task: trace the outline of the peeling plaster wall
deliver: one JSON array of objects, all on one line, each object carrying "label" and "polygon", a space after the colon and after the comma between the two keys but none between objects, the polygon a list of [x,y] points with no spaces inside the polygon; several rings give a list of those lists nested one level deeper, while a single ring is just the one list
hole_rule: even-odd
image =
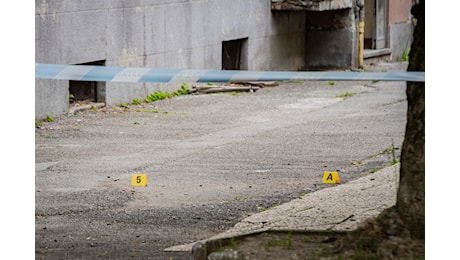
[{"label": "peeling plaster wall", "polygon": [[[248,38],[248,70],[297,70],[305,68],[305,12],[287,12],[272,14],[270,0],[135,0],[131,1],[117,0],[36,0],[35,27],[35,63],[77,64],[103,60],[109,66],[160,67],[200,69],[221,69],[222,41],[244,38]],[[36,118],[44,118],[47,114],[56,115],[68,111],[68,82],[36,80]],[[133,98],[142,98],[156,90],[171,91],[181,87],[169,84],[133,84],[107,83],[105,90],[105,102],[109,105],[131,102]]]}]

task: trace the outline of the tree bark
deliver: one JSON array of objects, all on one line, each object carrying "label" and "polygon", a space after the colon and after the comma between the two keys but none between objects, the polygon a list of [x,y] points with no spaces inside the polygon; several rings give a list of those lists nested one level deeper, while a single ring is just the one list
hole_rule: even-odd
[{"label": "tree bark", "polygon": [[[371,220],[348,236],[342,243],[342,256],[348,258],[373,259],[424,259],[425,219],[425,83],[408,82],[406,91],[408,104],[406,130],[401,155],[400,179],[396,205],[384,211],[375,219]],[[416,19],[416,26],[414,30],[409,60],[408,71],[425,71],[425,7],[424,0],[413,6],[411,11]],[[366,252],[368,257],[363,257],[363,252]]]},{"label": "tree bark", "polygon": [[[400,182],[397,197],[396,208],[402,219],[409,229],[410,234],[413,239],[424,239],[425,235],[425,83],[407,82],[407,87],[406,91],[408,103],[407,120],[405,136],[402,149],[401,158]],[[425,7],[424,0],[420,0],[419,4],[413,6],[411,11],[416,19],[416,25],[413,36],[409,59],[408,71],[425,71]]]}]

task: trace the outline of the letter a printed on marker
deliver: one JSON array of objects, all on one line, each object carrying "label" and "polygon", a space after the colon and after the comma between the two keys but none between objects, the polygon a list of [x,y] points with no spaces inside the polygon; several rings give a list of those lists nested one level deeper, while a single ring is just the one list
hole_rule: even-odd
[{"label": "letter a printed on marker", "polygon": [[340,178],[338,172],[331,172],[325,171],[323,177],[323,183],[328,184],[335,184],[340,183]]}]

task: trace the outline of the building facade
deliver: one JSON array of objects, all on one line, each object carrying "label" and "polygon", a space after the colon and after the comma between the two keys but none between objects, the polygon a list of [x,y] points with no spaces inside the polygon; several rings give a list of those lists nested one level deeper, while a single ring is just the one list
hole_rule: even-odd
[{"label": "building facade", "polygon": [[[324,9],[283,10],[276,7],[280,1],[268,0],[58,0],[35,0],[35,63],[82,64],[109,66],[159,68],[200,69],[281,70],[297,70],[331,68],[356,68],[358,41],[357,31],[356,0],[328,0],[296,1],[301,3],[314,1]],[[111,105],[130,102],[135,98],[142,99],[157,90],[173,91],[181,87],[169,84],[141,83],[134,84],[106,82],[88,82],[36,79],[35,96],[35,113],[37,119],[64,114],[69,111],[69,94],[76,94],[78,99],[86,99]],[[409,16],[404,12],[389,16],[389,21],[396,21],[398,25],[389,24],[390,32],[385,35],[405,43],[393,30],[403,28]],[[400,2],[405,2],[404,8],[410,7],[410,1],[388,0],[388,6],[401,6]],[[386,48],[390,48],[390,41],[386,39]]]},{"label": "building facade", "polygon": [[[347,68],[352,69],[357,68],[359,59],[358,52],[360,48],[364,49],[364,58],[382,57],[387,60],[398,60],[411,45],[413,25],[410,10],[416,0],[271,0],[273,11],[296,12],[306,12],[305,69],[328,69]],[[359,25],[361,21],[364,26],[364,40],[359,43]]]}]

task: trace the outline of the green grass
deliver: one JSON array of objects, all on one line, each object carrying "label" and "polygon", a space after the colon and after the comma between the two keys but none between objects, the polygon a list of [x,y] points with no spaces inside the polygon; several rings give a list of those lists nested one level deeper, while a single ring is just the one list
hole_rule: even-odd
[{"label": "green grass", "polygon": [[302,197],[310,193],[310,191],[305,191],[301,193],[300,196],[301,197]]},{"label": "green grass", "polygon": [[302,237],[301,241],[305,243],[307,243],[311,242],[311,238],[307,236],[303,237]]},{"label": "green grass", "polygon": [[157,91],[152,93],[149,96],[144,99],[144,100],[145,103],[149,103],[165,99],[170,98],[173,96],[169,93],[160,91]]},{"label": "green grass", "polygon": [[174,97],[182,95],[185,95],[190,93],[190,89],[188,85],[185,83],[183,83],[181,87],[181,88],[174,92],[168,93],[170,92],[157,91],[152,93],[147,97],[144,100],[145,103],[149,103],[157,101]]},{"label": "green grass", "polygon": [[410,49],[409,47],[403,54],[402,59],[402,61],[409,61]]},{"label": "green grass", "polygon": [[41,255],[48,253],[44,250],[39,249],[35,249],[35,253]]},{"label": "green grass", "polygon": [[387,155],[391,157],[390,165],[394,165],[400,162],[399,157],[396,156],[396,151],[400,149],[392,144],[391,147],[388,148],[381,152],[382,153],[375,154],[371,157],[376,157],[380,155]]},{"label": "green grass", "polygon": [[54,122],[55,120],[53,116],[52,118],[52,116],[48,114],[46,118],[46,121],[49,122]]},{"label": "green grass", "polygon": [[303,208],[296,210],[296,213],[298,213],[306,211],[311,209],[315,207],[306,207],[304,208]]},{"label": "green grass", "polygon": [[379,168],[374,168],[370,170],[369,169],[369,173],[374,173],[380,170]]},{"label": "green grass", "polygon": [[160,113],[160,111],[155,109],[151,110],[144,110],[138,109],[140,110],[136,110],[136,112],[140,112],[151,113]]},{"label": "green grass", "polygon": [[357,94],[357,92],[346,92],[342,94],[336,96],[336,98],[347,98]]},{"label": "green grass", "polygon": [[408,49],[406,49],[401,57],[397,57],[397,59],[396,60],[400,62],[404,61],[405,62],[409,61],[410,49],[409,47]]},{"label": "green grass", "polygon": [[133,105],[137,105],[141,104],[141,102],[138,98],[134,98],[136,99],[133,99],[132,103]]},{"label": "green grass", "polygon": [[391,160],[390,164],[393,165],[397,164],[399,161],[399,160],[396,156],[396,150],[400,149],[399,148],[394,146],[394,144],[392,144],[392,146],[384,151],[386,153],[390,155],[391,155]]},{"label": "green grass", "polygon": [[173,112],[165,111],[160,111],[155,109],[149,110],[145,110],[139,109],[137,110],[136,111],[136,112],[151,113],[161,113],[166,114],[170,114]]},{"label": "green grass", "polygon": [[291,234],[290,232],[285,236],[277,239],[273,239],[266,242],[265,245],[271,247],[275,246],[279,246],[284,248],[286,249],[290,249],[292,246],[292,241]]},{"label": "green grass", "polygon": [[268,210],[278,206],[282,204],[279,203],[276,203],[276,204],[270,207],[262,208],[259,209],[259,212],[267,211]]}]

